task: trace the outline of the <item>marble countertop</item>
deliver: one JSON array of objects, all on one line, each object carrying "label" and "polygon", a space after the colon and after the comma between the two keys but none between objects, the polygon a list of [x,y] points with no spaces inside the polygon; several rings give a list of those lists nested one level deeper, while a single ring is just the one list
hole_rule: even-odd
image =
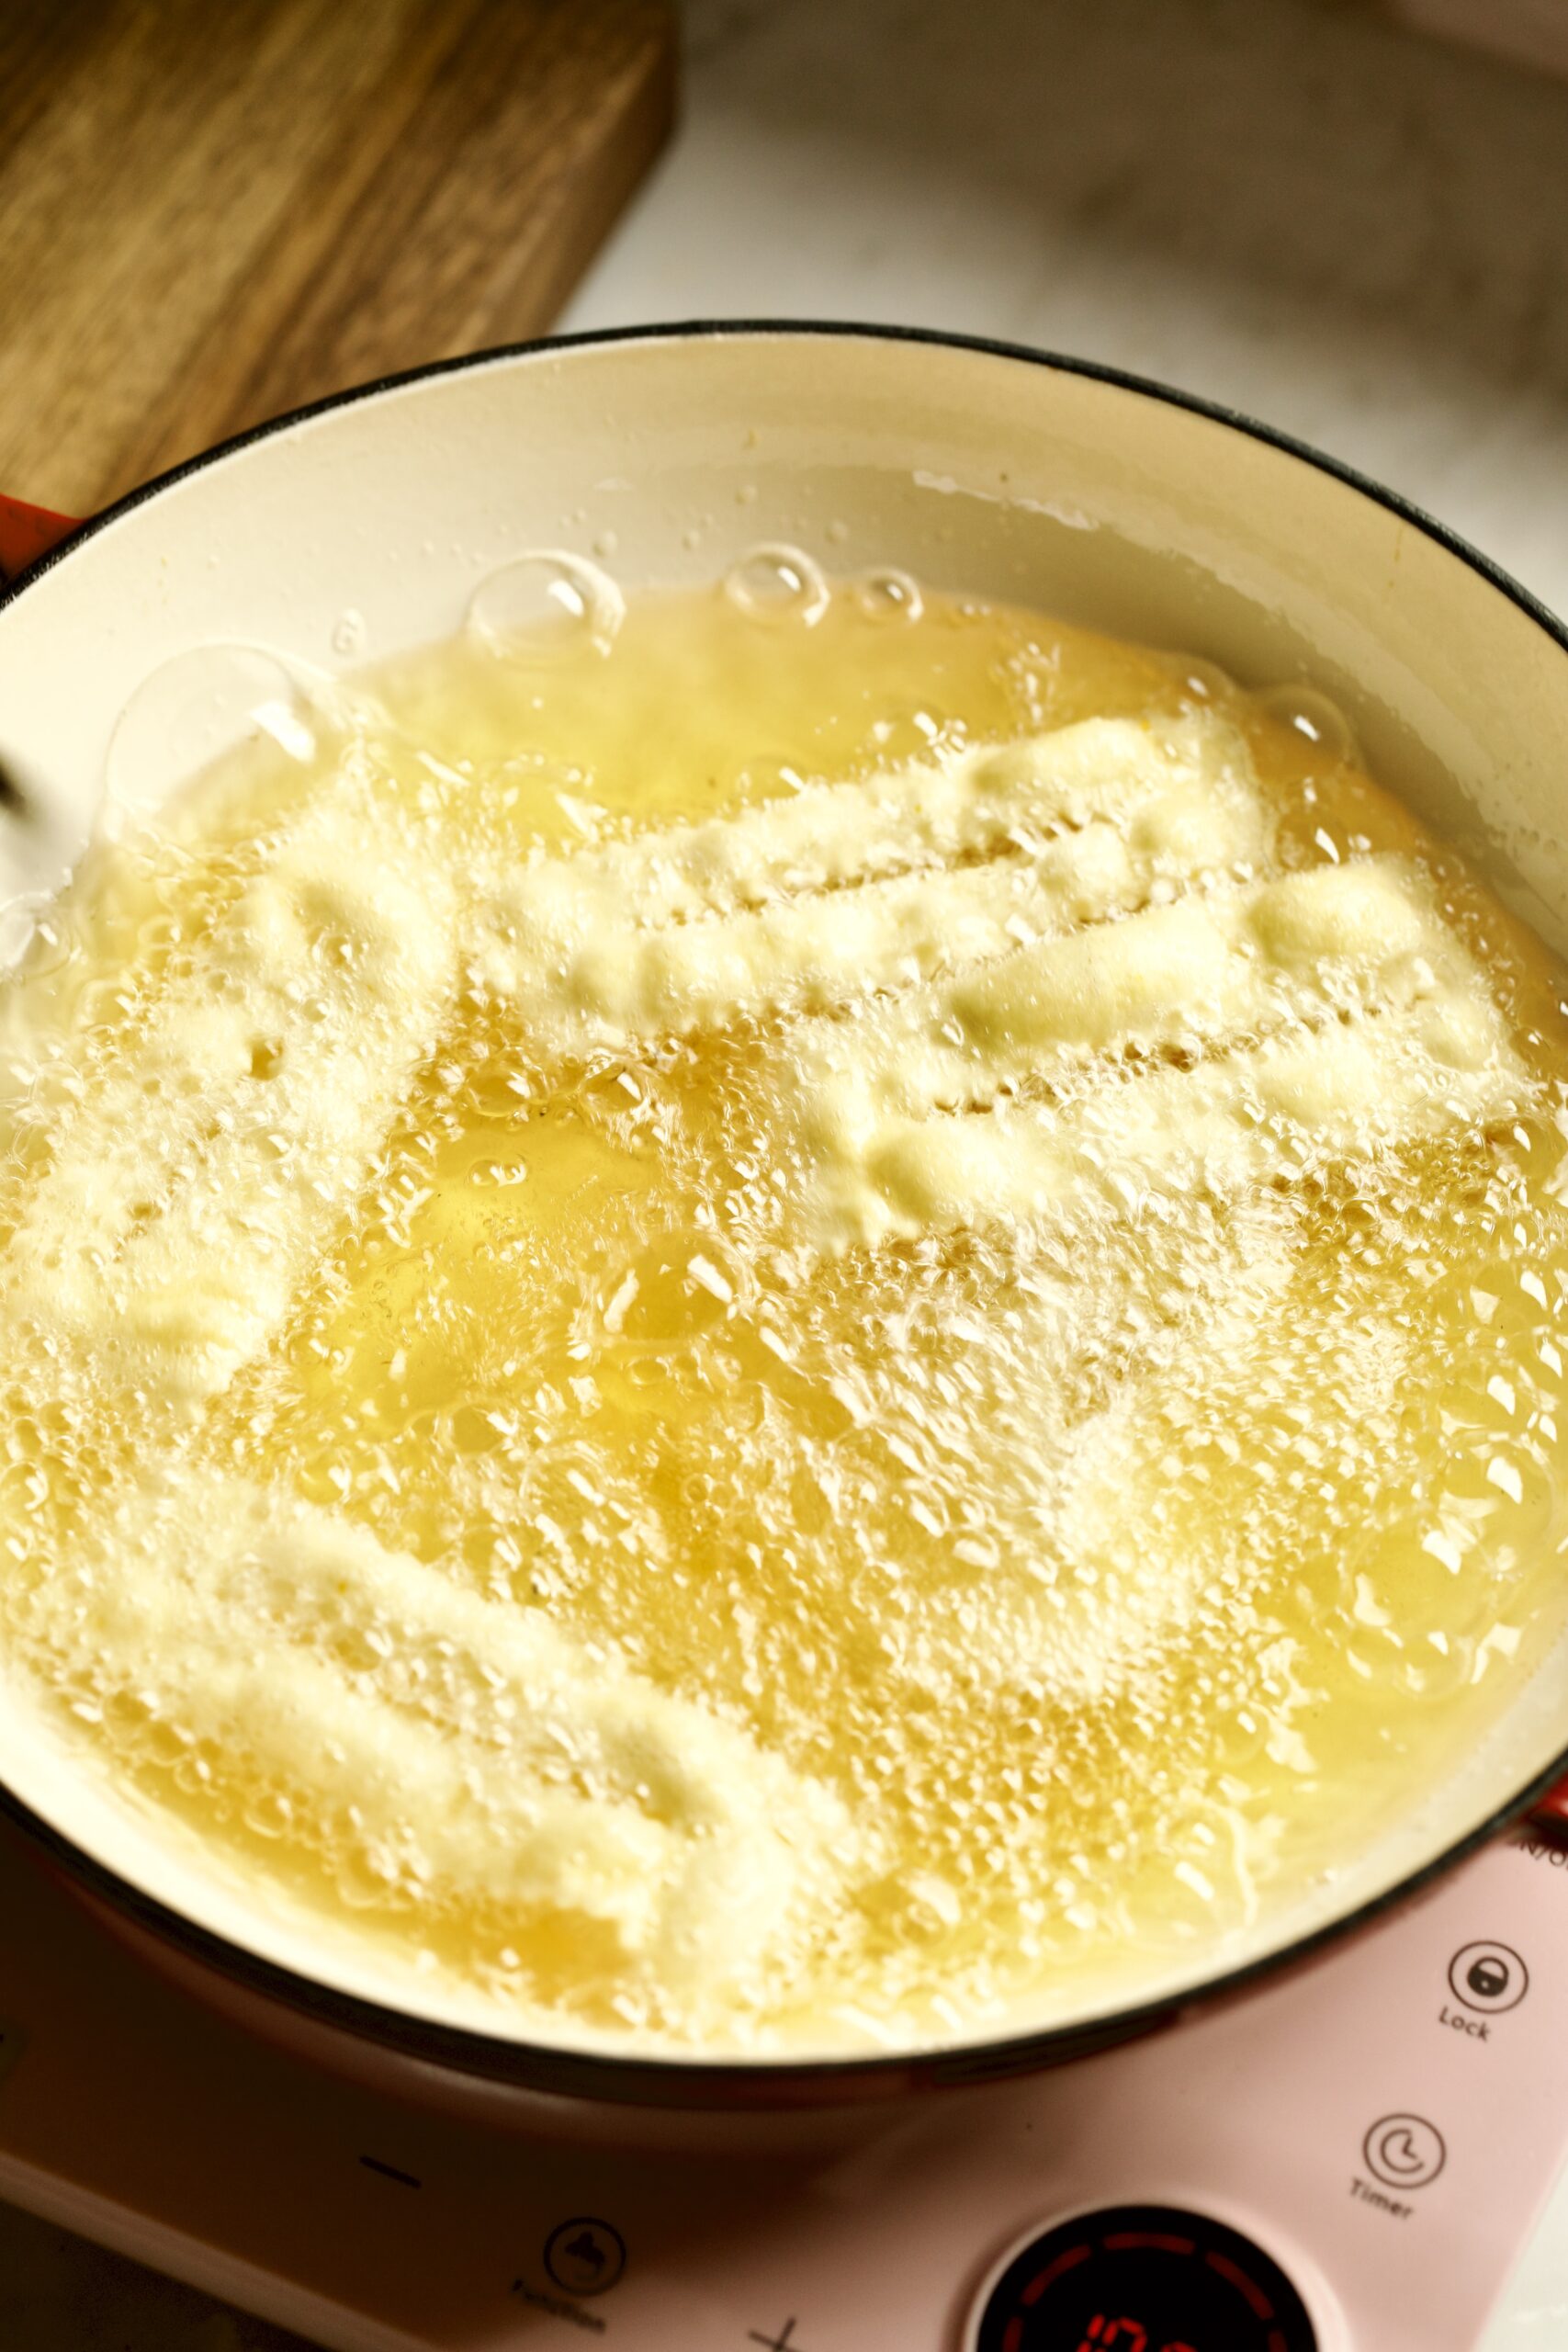
[{"label": "marble countertop", "polygon": [[674,147],[561,322],[570,329],[695,317],[790,315],[929,325],[1017,340],[1158,377],[1280,425],[1396,487],[1471,538],[1561,612],[1568,612],[1568,84],[1400,30],[1351,0],[688,0],[685,121]]},{"label": "marble countertop", "polygon": [[[1568,85],[1401,33],[1347,0],[687,0],[686,112],[680,138],[561,321],[574,330],[689,317],[802,316],[923,324],[1021,341],[1144,372],[1255,413],[1382,478],[1471,538],[1560,612],[1568,613]],[[8,2352],[283,2352],[291,2340],[0,2208],[0,2338]],[[1568,2340],[1568,2205],[1560,2199],[1486,2352],[1543,2352]]]}]

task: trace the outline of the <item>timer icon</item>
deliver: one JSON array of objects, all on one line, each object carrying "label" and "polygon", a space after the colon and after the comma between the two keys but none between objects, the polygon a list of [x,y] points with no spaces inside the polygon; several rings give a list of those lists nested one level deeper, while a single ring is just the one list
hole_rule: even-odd
[{"label": "timer icon", "polygon": [[1373,2176],[1387,2187],[1416,2190],[1433,2181],[1444,2168],[1447,2152],[1441,2133],[1425,2119],[1406,2113],[1383,2117],[1369,2130],[1363,2143],[1363,2156]]}]

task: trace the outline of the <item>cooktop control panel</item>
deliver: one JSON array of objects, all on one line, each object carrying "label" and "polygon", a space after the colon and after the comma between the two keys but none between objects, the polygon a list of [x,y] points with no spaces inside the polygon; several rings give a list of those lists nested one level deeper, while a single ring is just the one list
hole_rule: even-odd
[{"label": "cooktop control panel", "polygon": [[6,1832],[0,1836],[0,2193],[273,2319],[335,2352],[540,2352],[596,2336],[628,2352],[1531,2352],[1558,2340],[1568,2295],[1568,2193],[1534,2241],[1521,2288],[1504,2293],[1568,2148],[1568,1853],[1529,1838],[1494,1845],[1417,1902],[1308,1965],[1138,2042],[1022,2083],[932,2094],[765,2154],[650,2152],[541,2142],[399,2104],[285,2057],[193,2004],[121,1949]]}]

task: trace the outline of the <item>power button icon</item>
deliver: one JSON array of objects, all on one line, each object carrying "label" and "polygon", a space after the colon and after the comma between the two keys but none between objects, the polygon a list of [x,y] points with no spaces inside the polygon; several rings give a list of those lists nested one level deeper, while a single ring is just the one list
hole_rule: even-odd
[{"label": "power button icon", "polygon": [[1448,1973],[1449,1985],[1456,1997],[1470,2009],[1487,2015],[1501,2015],[1519,2005],[1529,1989],[1529,1972],[1521,1957],[1509,1947],[1485,1939],[1466,1945],[1452,1958]]}]

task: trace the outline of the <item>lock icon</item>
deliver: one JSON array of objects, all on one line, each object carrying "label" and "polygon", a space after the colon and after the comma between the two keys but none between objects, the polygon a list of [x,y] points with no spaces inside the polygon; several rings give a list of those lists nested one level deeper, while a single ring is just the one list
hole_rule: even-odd
[{"label": "lock icon", "polygon": [[1502,2015],[1518,2006],[1529,1988],[1529,1972],[1520,1955],[1506,1945],[1488,1939],[1467,1944],[1453,1958],[1447,1975],[1450,1989],[1464,2007],[1489,2016]]}]

